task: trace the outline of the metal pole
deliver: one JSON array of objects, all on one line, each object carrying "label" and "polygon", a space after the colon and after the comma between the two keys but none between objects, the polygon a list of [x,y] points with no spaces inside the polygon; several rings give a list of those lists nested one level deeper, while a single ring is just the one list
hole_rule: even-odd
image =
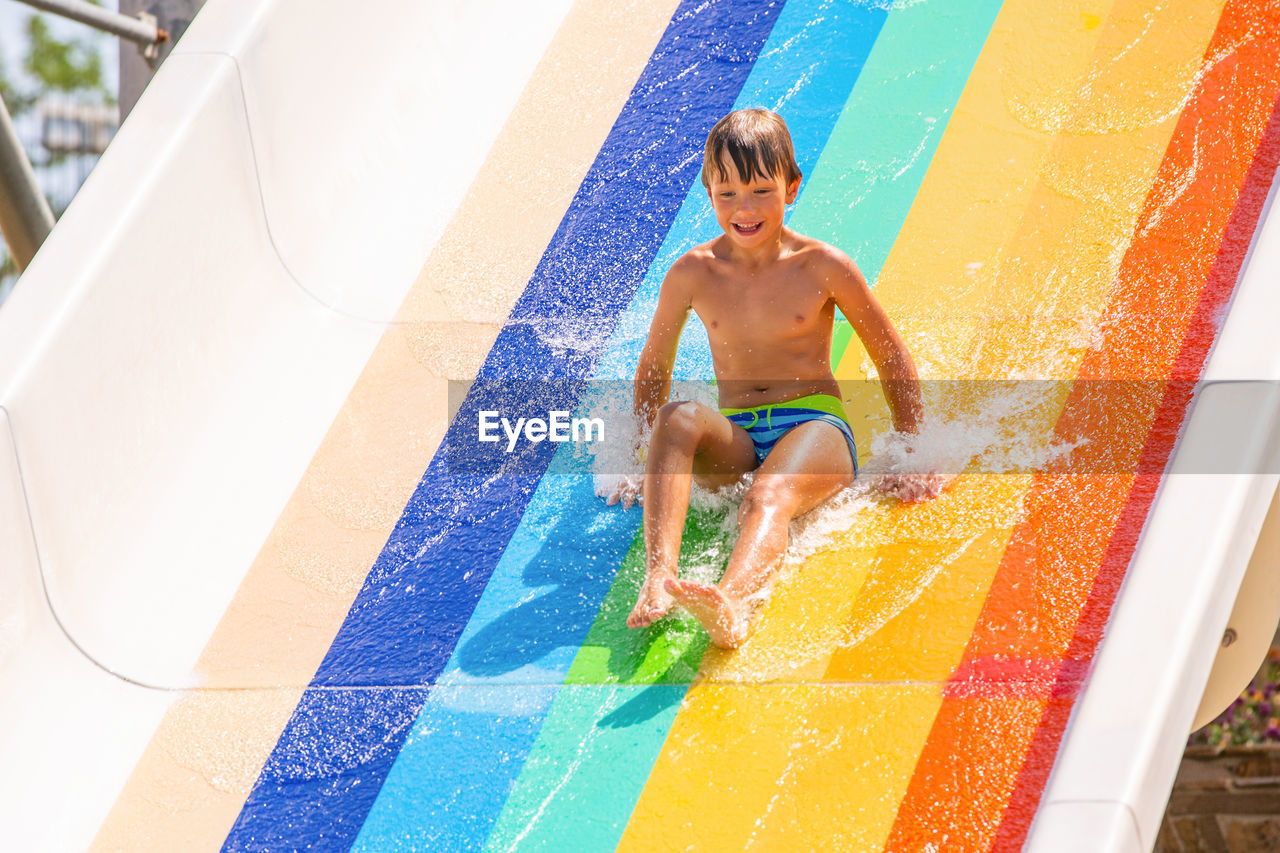
[{"label": "metal pole", "polygon": [[0,228],[19,271],[24,270],[53,227],[54,221],[49,205],[37,185],[32,167],[18,138],[7,108],[0,98]]},{"label": "metal pole", "polygon": [[51,12],[132,41],[142,46],[151,46],[167,40],[170,34],[158,27],[153,19],[149,21],[134,18],[95,6],[83,0],[18,0],[40,10]]}]

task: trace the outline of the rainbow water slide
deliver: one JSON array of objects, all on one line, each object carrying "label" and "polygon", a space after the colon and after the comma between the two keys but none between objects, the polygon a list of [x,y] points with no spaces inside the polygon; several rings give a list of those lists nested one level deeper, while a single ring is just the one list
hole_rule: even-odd
[{"label": "rainbow water slide", "polygon": [[[1263,222],[1280,152],[1280,12],[1269,0],[900,0],[500,0],[319,4],[302,0],[209,0],[0,312],[0,768],[6,850],[568,850],[1133,851],[1150,849],[1221,638],[1264,543],[1275,551],[1275,434],[1280,230]],[[583,409],[594,390],[630,378],[664,272],[678,255],[717,232],[698,175],[705,132],[731,107],[773,107],[789,121],[805,180],[789,223],[850,253],[917,357],[940,436],[965,450],[950,489],[926,504],[899,505],[862,482],[799,527],[784,572],[743,648],[723,653],[680,617],[634,632],[623,626],[644,566],[639,513],[604,506],[573,446],[545,443],[468,465],[479,410]],[[888,458],[887,415],[865,352],[841,325],[833,353],[868,472]],[[721,570],[732,542],[732,506],[707,498],[691,511],[682,554],[691,571]],[[705,336],[693,322],[682,337],[678,379],[710,379]]]}]

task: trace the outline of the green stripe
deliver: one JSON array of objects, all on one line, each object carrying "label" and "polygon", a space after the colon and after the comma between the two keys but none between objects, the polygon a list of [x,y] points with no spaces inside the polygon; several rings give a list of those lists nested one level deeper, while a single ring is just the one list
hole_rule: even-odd
[{"label": "green stripe", "polygon": [[[674,614],[646,629],[636,630],[627,628],[625,621],[635,603],[644,574],[645,555],[642,537],[636,538],[566,678],[566,684],[688,684],[696,673],[708,641],[705,632],[689,618]],[[689,512],[681,544],[679,564],[686,573],[713,582],[723,574],[733,543],[733,532],[723,513],[695,507]]]},{"label": "green stripe", "polygon": [[[629,630],[624,622],[635,602],[644,572],[644,542],[637,536],[550,710],[517,785],[508,799],[484,849],[489,850],[612,850],[648,776],[617,756],[629,755],[638,740],[661,743],[665,738],[708,644],[707,634],[688,617],[671,616],[644,630]],[[725,571],[733,536],[723,513],[693,507],[688,516],[679,561],[687,573],[713,582]],[[591,809],[572,809],[573,803],[591,803]]]},{"label": "green stripe", "polygon": [[832,366],[837,365],[854,335],[852,325],[841,315],[837,314],[833,330],[832,351]]}]

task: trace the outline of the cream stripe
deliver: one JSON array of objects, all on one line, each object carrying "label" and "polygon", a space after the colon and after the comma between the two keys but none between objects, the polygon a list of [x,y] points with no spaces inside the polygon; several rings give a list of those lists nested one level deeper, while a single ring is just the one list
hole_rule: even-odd
[{"label": "cream stripe", "polygon": [[392,327],[380,342],[203,653],[198,668],[210,688],[187,693],[171,707],[94,841],[97,850],[216,850],[226,836],[269,753],[322,658],[446,429],[447,380],[474,376],[516,297],[523,289],[676,7],[676,0],[579,0],[562,24],[459,209],[416,280]]}]

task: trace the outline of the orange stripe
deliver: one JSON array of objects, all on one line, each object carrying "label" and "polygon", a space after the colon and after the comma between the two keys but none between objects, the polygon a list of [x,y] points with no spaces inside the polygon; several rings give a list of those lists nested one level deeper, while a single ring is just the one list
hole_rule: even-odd
[{"label": "orange stripe", "polygon": [[[1234,288],[1280,161],[1280,101],[1277,101],[1227,226],[1225,234],[1170,375],[1173,380],[1165,396],[1138,466],[1139,473],[1118,528],[1133,531],[1132,540],[1136,540],[1159,485],[1159,473],[1172,453],[1178,430],[1220,323],[1220,319]],[[1030,819],[1057,754],[1058,745],[1069,718],[1070,703],[1051,704],[1042,720],[996,840],[998,849],[1026,836]],[[1085,669],[1079,662],[1090,662],[1105,627],[1135,544],[1115,535],[1081,616],[1063,668]]]},{"label": "orange stripe", "polygon": [[[1028,498],[1025,519],[1015,532],[958,672],[988,689],[964,692],[954,683],[932,730],[886,846],[888,850],[918,849],[932,843],[940,849],[1016,849],[1024,840],[1072,701],[1070,685],[1091,658],[1160,479],[1158,474],[1133,474],[1161,468],[1185,409],[1189,387],[1123,383],[1100,394],[1097,386],[1075,388],[1056,431],[1064,439],[1087,434],[1092,441],[1072,464],[1100,466],[1081,473],[1038,474]],[[1228,2],[1208,49],[1194,93],[1184,109],[1118,276],[1115,292],[1097,328],[1098,339],[1077,373],[1080,379],[1156,379],[1198,376],[1213,336],[1197,326],[1185,352],[1183,343],[1198,311],[1205,314],[1202,295],[1280,88],[1280,11],[1264,0]],[[1070,652],[1075,665],[1038,699],[1007,690],[995,698],[1008,674],[993,670],[990,661],[1061,661]],[[1234,273],[1208,312],[1211,318],[1234,284]],[[1083,622],[1087,604],[1096,612]]]}]

